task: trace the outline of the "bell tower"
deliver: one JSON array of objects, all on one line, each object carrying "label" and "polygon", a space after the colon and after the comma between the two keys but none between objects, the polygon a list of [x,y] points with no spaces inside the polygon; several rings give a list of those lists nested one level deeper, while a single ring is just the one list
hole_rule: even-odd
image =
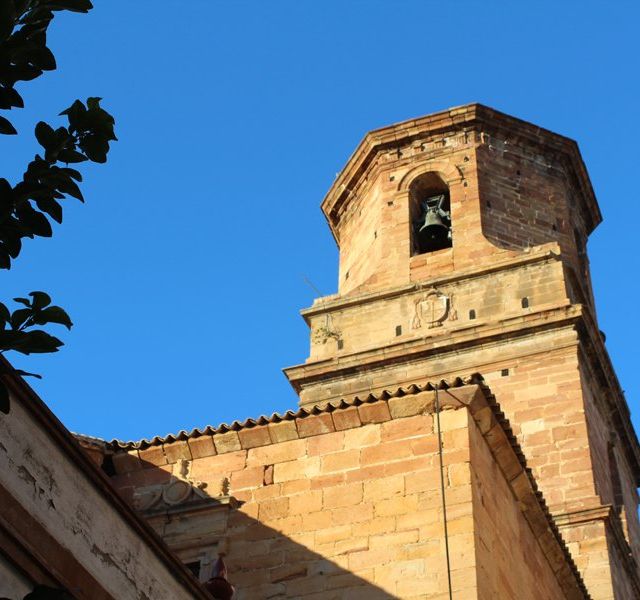
[{"label": "bell tower", "polygon": [[360,143],[321,204],[340,251],[338,294],[319,298],[301,313],[311,329],[310,355],[305,363],[284,370],[300,397],[300,405],[309,407],[440,379],[481,372],[510,421],[541,490],[594,599],[639,597],[640,524],[637,511],[640,474],[640,449],[625,400],[598,329],[586,248],[587,238],[602,218],[576,142],[475,103],[372,131]]}]

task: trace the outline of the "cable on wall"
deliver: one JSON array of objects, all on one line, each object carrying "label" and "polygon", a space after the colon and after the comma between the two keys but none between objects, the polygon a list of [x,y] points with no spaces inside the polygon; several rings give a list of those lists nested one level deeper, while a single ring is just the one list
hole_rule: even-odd
[{"label": "cable on wall", "polygon": [[435,388],[435,408],[438,442],[438,448],[440,472],[441,494],[444,526],[445,548],[447,570],[448,586],[449,600],[452,600],[452,588],[448,533],[444,475],[443,454],[443,448],[440,421],[440,407],[438,391],[437,385]]}]

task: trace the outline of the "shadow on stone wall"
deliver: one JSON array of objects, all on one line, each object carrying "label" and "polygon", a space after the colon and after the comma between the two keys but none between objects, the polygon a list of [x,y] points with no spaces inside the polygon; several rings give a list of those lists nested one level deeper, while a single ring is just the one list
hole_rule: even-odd
[{"label": "shadow on stone wall", "polygon": [[[230,515],[227,535],[228,545],[227,565],[229,569],[229,578],[237,590],[236,598],[240,600],[276,598],[297,598],[331,600],[365,599],[370,600],[389,600],[399,597],[392,595],[347,569],[352,556],[362,562],[367,549],[363,548],[327,558],[311,550],[303,544],[308,534],[310,542],[315,534],[303,532],[289,536],[261,523],[239,511],[235,511]],[[375,564],[361,570],[373,579]]]},{"label": "shadow on stone wall", "polygon": [[[111,479],[121,493],[160,535],[171,549],[187,564],[206,556],[201,567],[207,580],[209,569],[220,551],[224,552],[229,579],[236,589],[235,600],[293,598],[303,598],[309,600],[389,600],[403,596],[392,595],[362,577],[372,578],[381,565],[374,562],[381,550],[361,547],[350,539],[335,542],[324,532],[331,527],[330,519],[319,519],[317,524],[303,526],[302,515],[284,516],[268,526],[242,511],[242,503],[228,493],[228,482],[222,479],[219,490],[189,478],[190,461],[178,460],[171,473],[143,461],[143,470],[116,476]],[[324,547],[331,559],[308,547]],[[357,570],[362,576],[355,574],[351,569]],[[275,494],[270,500],[279,500]]]}]

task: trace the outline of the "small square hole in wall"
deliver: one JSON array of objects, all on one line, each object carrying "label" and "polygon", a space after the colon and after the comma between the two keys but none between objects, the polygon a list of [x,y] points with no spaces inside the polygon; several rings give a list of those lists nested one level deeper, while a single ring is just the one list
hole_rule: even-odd
[{"label": "small square hole in wall", "polygon": [[344,346],[344,344],[343,340],[339,339],[338,341],[337,339],[337,346],[338,350],[342,350]]},{"label": "small square hole in wall", "polygon": [[508,368],[506,369],[502,369],[501,372],[501,376],[504,377],[509,376],[510,373]]},{"label": "small square hole in wall", "polygon": [[394,205],[394,201],[392,200],[390,201],[388,201],[387,204],[388,206],[392,206]]},{"label": "small square hole in wall", "polygon": [[193,561],[185,564],[185,565],[190,572],[195,576],[193,577],[199,578],[200,571],[201,567],[200,561]]},{"label": "small square hole in wall", "polygon": [[522,308],[528,308],[529,306],[529,301],[528,297],[523,297],[521,300],[521,304]]},{"label": "small square hole in wall", "polygon": [[402,333],[402,327],[401,325],[397,325],[395,329],[395,334],[396,336],[400,336]]},{"label": "small square hole in wall", "polygon": [[469,319],[472,320],[476,319],[476,311],[473,309],[472,308],[469,312]]}]

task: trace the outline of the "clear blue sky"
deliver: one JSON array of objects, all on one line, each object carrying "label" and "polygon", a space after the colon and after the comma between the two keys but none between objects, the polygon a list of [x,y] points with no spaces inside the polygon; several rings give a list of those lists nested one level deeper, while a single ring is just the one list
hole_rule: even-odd
[{"label": "clear blue sky", "polygon": [[637,367],[640,205],[638,187],[638,2],[556,2],[302,1],[156,1],[97,0],[91,14],[56,16],[49,40],[60,69],[20,88],[28,107],[11,115],[22,136],[0,138],[3,173],[15,180],[37,148],[32,130],[39,119],[50,120],[77,97],[100,96],[117,121],[118,141],[106,165],[85,168],[85,206],[68,199],[64,222],[52,239],[30,241],[11,274],[3,274],[2,299],[43,288],[69,311],[76,325],[71,333],[60,332],[67,345],[56,355],[12,359],[17,366],[41,372],[46,378],[32,384],[70,429],[103,437],[135,439],[294,407],[297,399],[279,369],[306,359],[309,333],[297,310],[310,305],[315,294],[303,281],[304,274],[326,295],[336,290],[337,251],[319,208],[321,198],[366,130],[476,100],[578,140],[605,218],[589,244],[601,329],[635,417],[640,414],[640,380]]}]

